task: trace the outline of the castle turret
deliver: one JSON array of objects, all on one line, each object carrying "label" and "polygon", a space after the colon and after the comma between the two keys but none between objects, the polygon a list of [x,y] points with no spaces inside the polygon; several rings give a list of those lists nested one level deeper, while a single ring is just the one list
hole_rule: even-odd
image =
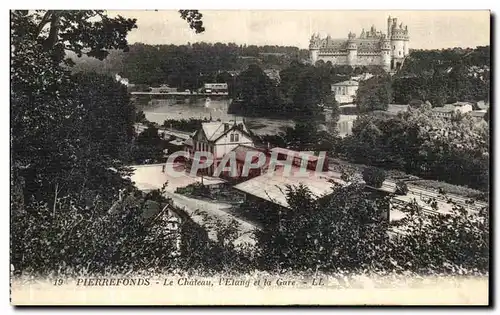
[{"label": "castle turret", "polygon": [[355,39],[356,35],[354,33],[350,32],[348,36],[347,49],[347,64],[351,66],[353,66],[357,64],[357,45],[355,41]]},{"label": "castle turret", "polygon": [[391,36],[392,22],[392,19],[389,15],[387,22],[387,38],[389,38],[390,40]]},{"label": "castle turret", "polygon": [[404,44],[406,38],[405,31],[405,30],[401,28],[401,25],[397,26],[397,18],[393,18],[393,24],[391,30],[391,35],[392,55],[394,59],[401,59],[405,57]]},{"label": "castle turret", "polygon": [[310,60],[314,66],[318,59],[319,49],[320,51],[321,41],[319,35],[315,34],[314,33],[311,37],[309,46],[309,50],[310,54],[309,53]]},{"label": "castle turret", "polygon": [[404,54],[405,56],[409,55],[409,42],[410,38],[409,37],[407,24],[404,28],[404,31],[405,37],[403,49],[404,49]]}]

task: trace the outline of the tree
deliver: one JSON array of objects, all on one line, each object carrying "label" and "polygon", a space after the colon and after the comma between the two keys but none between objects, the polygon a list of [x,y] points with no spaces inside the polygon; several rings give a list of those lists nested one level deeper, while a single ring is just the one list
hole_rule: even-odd
[{"label": "tree", "polygon": [[262,70],[258,65],[250,65],[248,69],[240,74],[237,79],[236,90],[241,101],[239,104],[233,103],[229,107],[228,112],[235,113],[240,113],[251,116],[266,116],[277,117],[283,114],[280,109],[280,102],[277,89],[271,80]]},{"label": "tree", "polygon": [[150,126],[138,135],[133,147],[131,154],[131,160],[135,163],[141,164],[162,163],[164,154],[164,146],[163,141],[160,137],[158,133],[158,129],[154,126]]},{"label": "tree", "polygon": [[396,103],[405,103],[414,98],[429,101],[435,106],[441,106],[446,103],[452,103],[458,100],[463,101],[478,101],[487,99],[490,91],[489,72],[490,64],[489,47],[478,47],[474,49],[464,49],[458,48],[439,50],[414,51],[406,60],[403,67],[394,80],[394,98]]},{"label": "tree", "polygon": [[405,195],[407,194],[409,190],[407,184],[403,181],[399,181],[395,183],[397,184],[396,185],[395,192],[397,195]]},{"label": "tree", "polygon": [[[44,273],[75,267],[84,272],[103,272],[111,267],[121,274],[137,267],[148,268],[152,266],[137,263],[147,261],[154,265],[160,260],[164,262],[171,251],[165,235],[156,234],[143,220],[143,198],[125,177],[131,173],[124,165],[128,156],[128,147],[133,135],[134,111],[125,88],[109,77],[95,74],[71,74],[71,62],[63,63],[66,49],[100,59],[105,58],[109,49],[127,49],[126,35],[135,25],[135,19],[111,18],[102,11],[11,11],[12,56],[11,71],[11,142],[12,148],[11,179],[15,196],[11,202],[13,244],[12,249],[13,263],[17,270]],[[163,250],[159,255],[158,246]]]},{"label": "tree", "polygon": [[[348,270],[352,272],[363,268],[367,262],[366,256],[372,256],[374,252],[370,245],[375,243],[374,235],[382,235],[381,230],[367,236],[367,227],[365,223],[375,218],[374,210],[364,198],[359,197],[365,195],[359,186],[354,185],[348,188],[335,188],[334,193],[323,202],[315,201],[308,189],[300,185],[296,187],[289,187],[287,191],[287,198],[291,208],[286,211],[282,211],[277,226],[272,226],[258,234],[260,248],[259,257],[261,257],[260,263],[264,268],[280,272],[291,270],[298,271],[319,272]],[[370,264],[375,263],[371,259]],[[380,241],[376,243],[380,246]]]},{"label": "tree", "polygon": [[[453,215],[426,215],[417,203],[408,203],[400,210],[407,216],[396,224],[406,232],[392,237],[387,236],[396,232],[383,220],[384,207],[387,197],[370,198],[361,185],[354,182],[350,186],[341,187],[334,185],[331,194],[319,200],[315,199],[307,188],[301,185],[287,187],[288,209],[267,207],[278,214],[279,219],[275,222],[270,222],[257,232],[259,249],[257,253],[258,267],[270,272],[300,271],[310,273],[322,272],[355,273],[381,273],[409,271],[421,274],[488,274],[488,241],[489,233],[487,209],[476,212],[467,212],[463,206],[454,205]],[[259,212],[264,212],[264,204],[255,204]]]},{"label": "tree", "polygon": [[293,111],[299,118],[304,120],[315,119],[321,115],[322,111],[320,105],[324,104],[327,95],[323,89],[321,77],[320,77],[315,68],[310,68],[299,74],[299,78],[292,95]]},{"label": "tree", "polygon": [[295,122],[295,126],[292,128],[287,128],[285,135],[286,146],[293,150],[304,151],[312,151],[317,149],[318,142],[320,141],[317,124],[313,121],[304,121],[300,120]]},{"label": "tree", "polygon": [[103,60],[108,54],[108,49],[127,49],[126,34],[136,27],[136,19],[126,19],[120,16],[113,18],[108,17],[103,10],[80,10],[76,11],[64,10],[36,10],[31,12],[27,11],[12,11],[11,15],[13,23],[13,38],[17,39],[23,37],[25,41],[33,41],[42,46],[44,51],[49,52],[55,61],[61,61],[65,55],[65,50],[74,51],[79,57],[83,54]]},{"label": "tree", "polygon": [[370,167],[366,167],[363,171],[363,179],[366,183],[368,185],[372,186],[376,188],[380,188],[385,180],[386,176],[385,172],[382,170],[378,168]]},{"label": "tree", "polygon": [[435,179],[455,184],[464,185],[481,189],[488,187],[489,151],[489,132],[486,124],[477,124],[469,115],[458,115],[449,120],[438,119],[433,115],[430,105],[423,104],[419,109],[410,108],[407,112],[401,113],[394,117],[383,118],[366,115],[359,117],[355,122],[352,135],[343,139],[344,156],[350,161],[377,166],[388,169],[399,169],[411,174],[430,179]]},{"label": "tree", "polygon": [[374,77],[360,83],[355,99],[355,102],[360,112],[368,112],[376,110],[387,110],[388,106],[392,101],[392,87],[391,78],[387,75],[378,77]]},{"label": "tree", "polygon": [[338,131],[337,124],[340,118],[341,113],[340,110],[339,103],[336,101],[334,93],[332,93],[326,97],[325,103],[325,107],[331,110],[330,116],[330,120],[328,123],[328,129],[330,133],[334,136],[338,136]]},{"label": "tree", "polygon": [[187,21],[191,29],[194,29],[196,33],[201,33],[205,31],[205,27],[204,29],[203,24],[202,18],[204,16],[197,10],[180,10],[181,18]]}]

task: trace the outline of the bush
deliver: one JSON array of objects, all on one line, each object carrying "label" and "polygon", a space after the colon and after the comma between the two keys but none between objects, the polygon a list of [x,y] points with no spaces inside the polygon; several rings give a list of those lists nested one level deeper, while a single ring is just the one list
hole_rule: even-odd
[{"label": "bush", "polygon": [[363,170],[363,179],[366,183],[368,185],[378,188],[380,188],[386,178],[386,175],[384,171],[378,168],[370,167],[368,167]]},{"label": "bush", "polygon": [[399,195],[405,195],[407,194],[409,190],[407,184],[403,181],[398,181],[396,184],[395,193]]},{"label": "bush", "polygon": [[178,187],[175,192],[184,195],[188,196],[203,197],[209,197],[210,195],[210,189],[206,186],[200,183],[196,182],[197,183],[190,184],[184,187]]}]

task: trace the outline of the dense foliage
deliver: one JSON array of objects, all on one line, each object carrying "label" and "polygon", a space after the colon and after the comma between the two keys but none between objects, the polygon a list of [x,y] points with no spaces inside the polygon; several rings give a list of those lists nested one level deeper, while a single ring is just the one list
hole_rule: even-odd
[{"label": "dense foliage", "polygon": [[[338,114],[338,106],[334,94],[331,90],[331,84],[348,79],[350,75],[357,74],[366,69],[360,68],[353,69],[349,67],[334,67],[329,63],[315,66],[293,62],[280,72],[280,81],[278,85],[265,75],[262,69],[256,65],[251,66],[237,77],[234,90],[234,97],[238,99],[230,106],[230,112],[250,116],[261,116],[277,118],[289,118],[306,121],[324,119],[323,108],[333,109]],[[332,120],[337,121],[338,115]]]},{"label": "dense foliage", "polygon": [[468,186],[484,190],[488,190],[489,172],[489,131],[486,123],[478,123],[468,115],[457,115],[450,120],[444,120],[433,116],[429,106],[425,105],[418,109],[411,109],[394,117],[386,118],[375,117],[369,115],[361,116],[357,119],[353,128],[353,134],[344,139],[342,148],[344,156],[349,160],[358,163],[377,166],[389,169],[397,169],[426,178],[444,181],[455,184]]},{"label": "dense foliage", "polygon": [[234,75],[227,71],[243,71],[250,65],[255,64],[265,69],[282,69],[287,67],[291,61],[307,57],[307,50],[300,50],[296,47],[280,46],[263,46],[214,43],[197,42],[184,45],[149,45],[138,43],[130,45],[128,52],[114,50],[110,52],[109,58],[103,61],[82,57],[72,56],[72,60],[76,63],[74,71],[95,71],[113,75],[117,73],[129,79],[130,83],[157,86],[161,84],[167,84],[183,90],[200,88],[204,83],[223,82],[231,82]]},{"label": "dense foliage", "polygon": [[400,180],[396,182],[395,193],[395,194],[400,195],[406,195],[409,191],[408,185],[403,181]]},{"label": "dense foliage", "polygon": [[255,65],[251,65],[248,69],[244,71],[238,76],[236,84],[236,95],[238,100],[232,103],[231,104],[228,110],[229,113],[240,114],[247,116],[265,116],[278,117],[283,114],[282,105],[280,101],[279,92],[273,81],[265,74],[261,68]]},{"label": "dense foliage", "polygon": [[362,113],[377,110],[387,110],[389,104],[393,102],[393,94],[392,81],[390,75],[384,75],[380,76],[375,76],[365,81],[360,82],[356,95],[355,102],[357,106],[358,112]]},{"label": "dense foliage", "polygon": [[133,164],[148,164],[161,163],[165,162],[164,154],[164,150],[167,149],[167,141],[163,140],[160,136],[157,128],[151,125],[137,136],[132,145],[132,148],[130,154],[130,162]]},{"label": "dense foliage", "polygon": [[458,101],[472,101],[489,100],[490,88],[490,46],[486,46],[473,49],[464,49],[458,48],[442,50],[418,51],[413,51],[405,61],[402,69],[393,80],[394,101],[399,104],[406,104],[413,99],[428,101],[434,106],[441,106],[446,103],[450,103]]},{"label": "dense foliage", "polygon": [[414,271],[422,274],[449,273],[467,274],[488,273],[489,251],[489,231],[487,209],[480,213],[469,213],[461,206],[455,205],[453,215],[446,216],[424,215],[417,204],[409,204],[402,210],[407,216],[398,224],[405,232],[397,232],[383,219],[383,212],[388,210],[383,205],[383,199],[371,199],[361,184],[355,182],[347,187],[336,187],[331,196],[315,201],[307,187],[289,187],[287,193],[290,209],[280,209],[278,220],[258,233],[259,247],[259,264],[265,269],[283,272],[294,270],[313,272],[336,271],[359,272],[367,271],[386,272]]},{"label": "dense foliage", "polygon": [[386,177],[386,175],[384,171],[378,168],[372,167],[368,167],[363,170],[362,177],[366,184],[372,186],[376,188],[380,188],[382,185]]},{"label": "dense foliage", "polygon": [[[170,256],[178,250],[173,246],[179,234],[163,228],[169,222],[163,222],[168,216],[162,215],[166,205],[175,210],[161,192],[141,194],[125,177],[131,171],[125,166],[130,156],[130,145],[133,138],[133,124],[137,119],[125,88],[108,76],[89,73],[72,75],[67,65],[62,64],[65,57],[62,47],[103,59],[108,49],[126,48],[125,34],[135,26],[135,21],[108,17],[103,11],[11,11],[12,46],[11,83],[11,262],[17,272],[47,273],[52,272],[86,272],[103,273],[111,271],[120,273],[175,265]],[[206,233],[185,217],[183,222],[187,225],[180,230],[187,235],[184,247],[188,253],[201,254],[184,257],[178,262],[184,266],[211,266],[222,269],[223,265],[214,261],[208,263],[202,260],[224,257],[225,249],[218,249],[217,244],[210,246],[198,246],[207,243]],[[156,145],[149,129],[137,141],[143,145]],[[218,252],[213,255],[207,255],[204,250]]]}]

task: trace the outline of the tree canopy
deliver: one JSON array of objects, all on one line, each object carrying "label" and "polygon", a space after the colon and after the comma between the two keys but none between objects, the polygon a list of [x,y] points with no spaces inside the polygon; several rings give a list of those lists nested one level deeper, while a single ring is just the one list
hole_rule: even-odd
[{"label": "tree canopy", "polygon": [[344,155],[353,162],[374,165],[389,169],[400,169],[406,172],[427,178],[440,180],[455,184],[468,186],[484,190],[488,189],[489,169],[489,132],[486,124],[479,124],[469,115],[457,115],[451,120],[446,120],[434,117],[429,105],[423,105],[417,109],[413,109],[390,118],[381,118],[368,115],[364,115],[357,119],[353,128],[353,134],[343,140]]}]

